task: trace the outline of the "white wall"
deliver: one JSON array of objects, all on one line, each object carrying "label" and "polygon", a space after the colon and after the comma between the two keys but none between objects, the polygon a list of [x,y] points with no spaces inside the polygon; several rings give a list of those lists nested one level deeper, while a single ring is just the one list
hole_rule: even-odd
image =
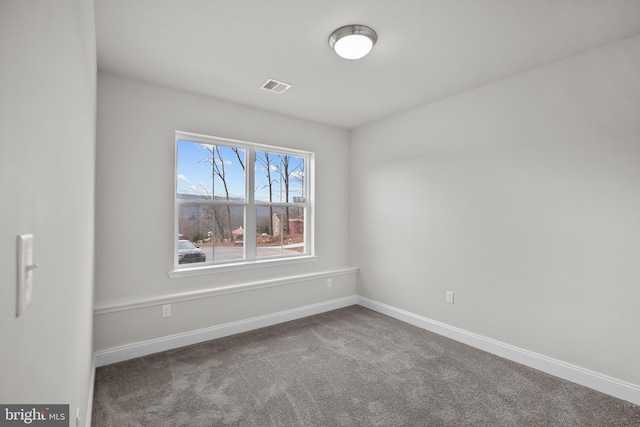
[{"label": "white wall", "polygon": [[[92,353],[93,258],[96,81],[95,37],[92,0],[33,1],[3,0],[0,4],[0,268],[2,275],[0,295],[0,403],[69,403],[73,422],[78,406],[84,419],[88,399]],[[16,235],[33,233],[35,237],[34,257],[40,265],[34,273],[34,302],[21,317],[15,318],[16,292]]]},{"label": "white wall", "polygon": [[[98,73],[98,131],[96,187],[96,306],[116,305],[162,297],[177,292],[212,288],[335,270],[348,265],[348,133],[344,131],[133,80],[107,73]],[[174,135],[176,129],[191,132],[312,151],[316,153],[316,219],[315,238],[318,261],[293,265],[170,279],[167,274],[173,267],[174,175],[175,160]],[[95,348],[100,350],[267,314],[355,294],[355,274],[339,275],[335,287],[328,289],[325,280],[308,280],[288,285],[177,303],[170,318],[161,320],[159,304],[137,309],[97,314],[95,318]],[[256,88],[256,96],[274,96],[273,102],[278,102],[278,97]]]},{"label": "white wall", "polygon": [[[638,335],[640,323],[640,81],[640,36],[357,129],[351,137],[351,228],[352,264],[360,266],[358,294],[426,317],[635,384],[640,384],[640,342]],[[445,303],[445,290],[455,291],[455,305]]]}]

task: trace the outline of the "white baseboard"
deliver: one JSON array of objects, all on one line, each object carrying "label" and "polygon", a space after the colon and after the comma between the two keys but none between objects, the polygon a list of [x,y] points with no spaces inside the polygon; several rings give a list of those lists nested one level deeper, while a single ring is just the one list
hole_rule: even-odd
[{"label": "white baseboard", "polygon": [[502,357],[569,381],[582,385],[603,393],[640,405],[640,386],[626,382],[586,369],[507,344],[455,327],[385,304],[358,295],[357,304],[413,325]]},{"label": "white baseboard", "polygon": [[151,354],[228,336],[301,318],[357,304],[357,295],[341,298],[284,311],[225,324],[169,336],[95,352],[95,359],[96,367],[103,366]]}]

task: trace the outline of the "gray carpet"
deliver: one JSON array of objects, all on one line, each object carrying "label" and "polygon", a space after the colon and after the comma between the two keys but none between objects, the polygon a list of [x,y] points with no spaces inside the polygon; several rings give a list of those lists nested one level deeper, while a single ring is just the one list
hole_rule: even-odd
[{"label": "gray carpet", "polygon": [[640,426],[640,407],[506,360],[358,306],[342,309],[258,330],[99,368],[96,373],[93,421],[95,427],[161,426],[386,426]]}]

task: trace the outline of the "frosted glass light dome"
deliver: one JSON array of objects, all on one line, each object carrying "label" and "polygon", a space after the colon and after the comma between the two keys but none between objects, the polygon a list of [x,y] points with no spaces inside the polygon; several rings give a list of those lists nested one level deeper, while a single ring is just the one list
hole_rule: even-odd
[{"label": "frosted glass light dome", "polygon": [[377,35],[373,29],[362,25],[349,25],[340,28],[333,32],[329,39],[329,44],[335,51],[338,55],[346,59],[358,59],[363,57],[369,53],[377,41]]}]

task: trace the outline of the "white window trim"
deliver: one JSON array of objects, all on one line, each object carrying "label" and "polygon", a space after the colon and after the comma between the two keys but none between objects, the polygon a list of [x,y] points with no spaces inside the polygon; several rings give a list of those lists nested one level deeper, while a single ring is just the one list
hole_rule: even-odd
[{"label": "white window trim", "polygon": [[[170,278],[184,277],[230,271],[314,261],[319,258],[315,254],[314,236],[315,232],[315,188],[314,184],[315,168],[315,153],[301,150],[199,134],[181,131],[175,131],[174,149],[175,153],[173,201],[174,205],[174,233],[173,256],[174,264],[173,269],[167,273]],[[273,206],[288,205],[284,202],[264,203],[254,201],[256,151],[266,151],[302,157],[306,158],[304,184],[307,201],[305,203],[305,242],[306,252],[300,255],[290,255],[256,258],[256,239],[244,239],[244,258],[236,261],[219,262],[185,266],[178,264],[178,248],[179,208],[183,203],[178,203],[176,199],[178,180],[177,181],[178,140],[187,140],[191,142],[206,144],[224,144],[241,148],[246,150],[246,168],[247,172],[245,176],[246,201],[236,204],[245,206],[245,230],[256,230],[256,218],[255,213],[248,213],[258,206]],[[292,206],[301,206],[298,204],[288,203]]]}]

